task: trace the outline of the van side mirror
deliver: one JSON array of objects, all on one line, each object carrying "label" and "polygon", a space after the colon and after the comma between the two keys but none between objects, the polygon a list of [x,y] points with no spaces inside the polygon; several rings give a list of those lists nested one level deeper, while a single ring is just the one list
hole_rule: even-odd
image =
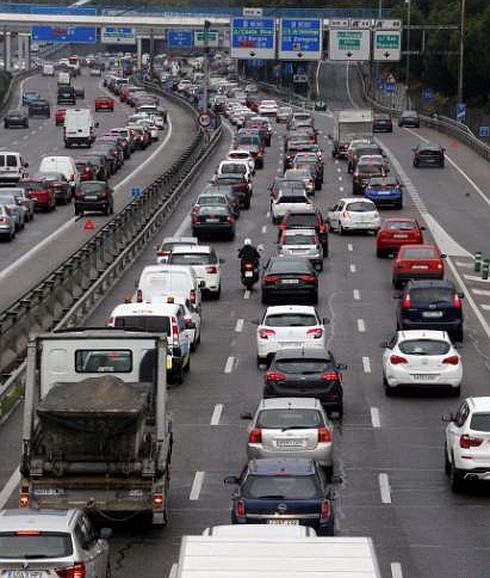
[{"label": "van side mirror", "polygon": [[348,369],[348,365],[343,363],[340,363],[336,364],[336,369],[340,371],[346,370]]},{"label": "van side mirror", "polygon": [[24,162],[24,168],[28,168],[29,167],[29,163],[28,162]]},{"label": "van side mirror", "polygon": [[459,292],[461,293],[458,293],[458,295],[460,299],[464,299],[465,296],[463,292]]}]

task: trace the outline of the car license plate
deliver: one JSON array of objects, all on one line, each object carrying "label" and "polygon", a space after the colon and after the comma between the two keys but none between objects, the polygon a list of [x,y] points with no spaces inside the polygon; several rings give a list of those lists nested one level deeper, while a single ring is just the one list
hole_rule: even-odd
[{"label": "car license plate", "polygon": [[208,218],[207,221],[209,223],[215,223],[219,222],[219,219],[217,218]]},{"label": "car license plate", "polygon": [[438,374],[411,374],[411,377],[416,381],[434,381],[438,376]]},{"label": "car license plate", "polygon": [[422,315],[425,318],[439,318],[443,316],[443,312],[441,311],[425,311],[427,312],[423,312]]},{"label": "car license plate", "polygon": [[299,525],[299,520],[291,519],[269,519],[268,521],[267,519],[267,524],[272,525],[287,525],[294,526]]},{"label": "car license plate", "polygon": [[408,238],[408,235],[404,234],[395,234],[392,236],[396,239],[404,239]]},{"label": "car license plate", "polygon": [[299,280],[297,279],[283,279],[282,282],[284,284],[298,284],[299,282]]},{"label": "car license plate", "polygon": [[48,487],[38,487],[33,489],[33,494],[43,496],[54,496],[63,495],[64,493],[64,489],[62,488]]},{"label": "car license plate", "polygon": [[246,271],[245,273],[245,277],[248,278],[254,277],[253,276],[253,271]]},{"label": "car license plate", "polygon": [[1,574],[7,578],[41,578],[46,575],[43,571],[37,570],[25,570],[11,570]]},{"label": "car license plate", "polygon": [[276,441],[276,446],[279,448],[302,448],[304,447],[304,443],[302,440],[288,439],[280,439]]},{"label": "car license plate", "polygon": [[412,265],[412,269],[423,270],[427,270],[429,268],[428,265]]},{"label": "car license plate", "polygon": [[95,195],[87,195],[86,197],[85,195],[85,200],[98,200],[98,197]]}]

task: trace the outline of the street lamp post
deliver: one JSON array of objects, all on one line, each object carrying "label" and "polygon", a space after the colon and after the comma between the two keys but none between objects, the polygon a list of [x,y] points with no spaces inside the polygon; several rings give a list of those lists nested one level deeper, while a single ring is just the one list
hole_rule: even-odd
[{"label": "street lamp post", "polygon": [[410,72],[410,49],[411,47],[410,38],[411,14],[411,0],[404,0],[407,5],[407,40],[406,47],[407,45],[406,62],[405,80],[406,86],[406,94],[407,108],[410,108],[409,101],[409,96]]},{"label": "street lamp post", "polygon": [[461,0],[460,19],[460,38],[459,59],[458,82],[458,102],[463,104],[464,92],[464,47],[465,25],[465,8],[466,0]]}]

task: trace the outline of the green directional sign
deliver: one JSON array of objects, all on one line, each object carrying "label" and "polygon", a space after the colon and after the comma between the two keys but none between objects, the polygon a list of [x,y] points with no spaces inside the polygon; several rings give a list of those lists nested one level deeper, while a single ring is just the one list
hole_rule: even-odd
[{"label": "green directional sign", "polygon": [[392,30],[377,30],[374,34],[374,46],[373,57],[375,61],[399,61],[401,58],[401,32]]},{"label": "green directional sign", "polygon": [[375,47],[381,49],[398,49],[400,45],[400,34],[381,33],[383,34],[377,34],[376,38],[376,42]]},{"label": "green directional sign", "polygon": [[337,35],[338,39],[338,45],[339,49],[344,50],[350,50],[348,49],[356,50],[360,50],[361,43],[362,33],[355,31],[338,31]]},{"label": "green directional sign", "polygon": [[329,60],[358,61],[362,61],[369,60],[370,56],[370,47],[371,31],[368,29],[359,29],[331,28],[329,32]]}]

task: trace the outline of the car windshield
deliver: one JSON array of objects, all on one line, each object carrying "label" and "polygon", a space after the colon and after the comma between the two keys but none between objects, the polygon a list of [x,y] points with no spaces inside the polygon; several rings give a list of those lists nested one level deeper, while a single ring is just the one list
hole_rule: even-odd
[{"label": "car windshield", "polygon": [[145,331],[153,333],[164,333],[170,336],[170,322],[168,316],[148,315],[134,315],[129,316],[115,317],[115,327],[126,330],[136,330]]},{"label": "car windshield", "polygon": [[283,244],[288,245],[316,245],[316,238],[314,234],[296,234],[294,235],[289,235],[285,236],[283,240]]},{"label": "car windshield", "polygon": [[371,203],[369,203],[361,201],[358,201],[350,203],[346,206],[346,210],[353,212],[362,212],[360,213],[376,211],[375,210],[375,206]]},{"label": "car windshield", "polygon": [[474,413],[471,418],[470,429],[477,431],[490,432],[490,413]]},{"label": "car windshield", "polygon": [[313,409],[307,409],[286,408],[282,409],[267,409],[260,412],[256,422],[256,427],[267,429],[284,429],[289,427],[300,428],[316,428],[324,426],[324,420],[321,413],[317,410]]},{"label": "car windshield", "polygon": [[425,288],[414,288],[410,289],[410,296],[412,304],[422,304],[431,303],[452,304],[454,299],[454,292],[451,288],[441,287],[429,287]]},{"label": "car windshield", "polygon": [[313,326],[319,324],[316,315],[305,313],[279,313],[275,314],[267,315],[262,325],[273,327],[296,327]]},{"label": "car windshield", "polygon": [[70,534],[59,532],[38,532],[34,531],[30,533],[4,532],[0,533],[0,559],[18,559],[57,558],[63,558],[71,555],[73,552],[72,542]]},{"label": "car windshield", "polygon": [[411,339],[399,343],[398,347],[402,353],[409,355],[420,355],[424,356],[429,355],[444,355],[448,353],[450,349],[450,345],[446,341],[429,339]]},{"label": "car windshield", "polygon": [[327,359],[305,358],[294,359],[277,359],[274,363],[274,369],[280,372],[283,372],[287,374],[299,374],[303,375],[308,374],[317,374],[334,370],[332,360]]},{"label": "car windshield", "polygon": [[206,265],[216,263],[216,259],[214,259],[212,254],[208,253],[194,253],[184,254],[180,253],[176,254],[175,253],[170,256],[169,260],[169,264],[182,265]]},{"label": "car windshield", "polygon": [[426,248],[413,246],[415,247],[408,247],[404,249],[400,252],[400,258],[405,259],[433,259],[438,257],[436,253],[435,249],[428,247]]},{"label": "car windshield", "polygon": [[315,476],[296,476],[294,477],[286,475],[268,476],[261,476],[249,475],[242,488],[242,493],[244,497],[257,499],[271,497],[281,497],[278,499],[299,499],[297,500],[317,498],[320,494],[320,490]]}]

